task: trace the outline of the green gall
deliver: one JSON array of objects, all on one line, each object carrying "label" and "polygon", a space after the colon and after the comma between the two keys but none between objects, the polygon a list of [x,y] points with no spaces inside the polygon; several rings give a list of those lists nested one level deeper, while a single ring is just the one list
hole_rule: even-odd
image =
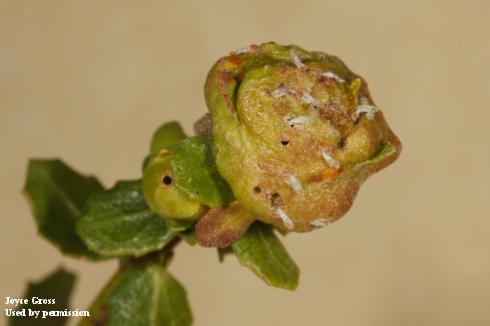
[{"label": "green gall", "polygon": [[360,186],[368,177],[396,160],[401,150],[401,143],[388,126],[382,114],[371,98],[367,85],[363,78],[352,72],[339,58],[320,52],[310,52],[293,45],[281,46],[274,43],[266,43],[219,59],[209,73],[205,87],[206,102],[213,121],[213,149],[218,170],[231,187],[238,202],[258,220],[272,225],[282,231],[306,232],[322,227],[344,215],[351,206]]},{"label": "green gall", "polygon": [[199,202],[190,198],[176,187],[170,167],[173,154],[167,150],[162,150],[159,154],[148,163],[144,171],[143,178],[143,190],[145,199],[149,207],[155,212],[164,218],[171,219],[196,219],[203,214],[204,208]]}]

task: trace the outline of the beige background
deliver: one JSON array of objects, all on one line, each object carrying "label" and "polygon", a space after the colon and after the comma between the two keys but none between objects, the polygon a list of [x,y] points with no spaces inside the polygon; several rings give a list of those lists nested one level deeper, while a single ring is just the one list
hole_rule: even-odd
[{"label": "beige background", "polygon": [[295,293],[269,288],[232,258],[219,265],[214,249],[179,247],[171,269],[187,287],[197,325],[490,325],[490,216],[488,207],[490,179],[489,129],[490,109],[490,1],[113,1],[0,1],[0,145],[1,261],[0,297],[21,295],[26,280],[39,278],[61,264],[79,272],[80,276],[73,307],[84,308],[116,267],[114,262],[95,264],[62,257],[49,243],[37,236],[29,209],[20,194],[28,157],[61,157],[80,171],[97,174],[107,186],[120,178],[137,178],[152,130],[165,120],[179,119],[189,132],[193,121],[205,111],[202,88],[206,72],[217,58],[232,50],[253,43],[273,40],[337,54],[369,81],[372,94],[405,147],[399,162],[365,183],[352,210],[340,222],[314,233],[289,235],[284,241],[303,271],[299,288]]}]

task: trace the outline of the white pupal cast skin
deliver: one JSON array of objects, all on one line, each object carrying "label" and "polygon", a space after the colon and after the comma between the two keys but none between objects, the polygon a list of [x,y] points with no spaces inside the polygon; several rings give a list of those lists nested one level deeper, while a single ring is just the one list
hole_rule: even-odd
[{"label": "white pupal cast skin", "polygon": [[344,63],[337,58],[320,52],[309,52],[296,46],[281,46],[274,43],[251,46],[220,59],[210,71],[205,88],[207,104],[213,121],[213,146],[218,170],[230,185],[239,204],[256,219],[272,225],[283,231],[307,232],[327,225],[344,215],[351,206],[361,184],[372,174],[393,162],[401,152],[401,144],[389,127],[371,98],[366,83],[361,77],[350,71]]}]

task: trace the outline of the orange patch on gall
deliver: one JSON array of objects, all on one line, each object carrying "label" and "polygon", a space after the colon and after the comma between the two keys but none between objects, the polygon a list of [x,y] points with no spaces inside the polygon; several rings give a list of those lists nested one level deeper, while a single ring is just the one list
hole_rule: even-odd
[{"label": "orange patch on gall", "polygon": [[244,64],[244,60],[240,59],[240,57],[235,55],[234,55],[227,57],[227,63],[231,64],[231,65],[239,67],[240,66]]},{"label": "orange patch on gall", "polygon": [[340,170],[334,169],[325,169],[321,175],[321,180],[323,181],[330,180],[334,178],[338,175],[340,174]]},{"label": "orange patch on gall", "polygon": [[314,182],[318,182],[331,180],[340,174],[341,170],[333,169],[325,169],[321,174],[312,176],[310,177],[310,181]]}]

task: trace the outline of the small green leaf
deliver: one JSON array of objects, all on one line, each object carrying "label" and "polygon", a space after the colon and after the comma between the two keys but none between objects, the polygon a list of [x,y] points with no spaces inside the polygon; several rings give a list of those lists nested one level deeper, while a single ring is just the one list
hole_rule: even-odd
[{"label": "small green leaf", "polygon": [[145,326],[164,326],[168,325],[177,326],[184,326],[192,324],[192,316],[188,302],[186,292],[182,285],[161,265],[153,263],[136,267],[128,272],[120,281],[111,294],[108,299],[107,305],[108,319],[108,325]]},{"label": "small green leaf", "polygon": [[[69,318],[61,316],[42,318],[41,312],[38,318],[28,317],[27,318],[29,309],[37,311],[62,311],[66,309],[70,310],[68,306],[70,296],[75,283],[76,276],[60,267],[54,272],[38,282],[29,282],[27,289],[22,298],[29,299],[29,304],[25,305],[21,305],[15,310],[20,311],[25,310],[26,317],[9,317],[9,326],[26,325],[38,325],[61,326],[67,322]],[[54,304],[33,304],[34,297],[54,300]],[[10,309],[10,306],[6,306],[6,309]]]},{"label": "small green leaf", "polygon": [[195,236],[195,229],[194,227],[196,222],[191,220],[168,219],[165,220],[170,229],[171,229],[175,232],[177,232],[180,237],[189,245],[194,246],[197,242]]},{"label": "small green leaf", "polygon": [[291,258],[284,247],[274,233],[272,226],[256,222],[247,231],[241,238],[232,244],[232,248],[240,263],[250,269],[265,281],[269,285],[276,287],[293,290],[298,286],[299,272],[299,268]]},{"label": "small green leaf", "polygon": [[102,185],[93,177],[87,177],[79,174],[59,160],[31,160],[28,167],[24,193],[30,200],[31,208],[36,221],[39,232],[62,251],[63,253],[76,256],[84,256],[94,259],[99,256],[89,251],[75,231],[76,222],[81,218],[83,206],[90,195],[103,190]]},{"label": "small green leaf", "polygon": [[120,181],[110,190],[96,194],[88,199],[85,210],[85,214],[78,224],[77,230],[82,239],[90,249],[104,256],[140,256],[162,248],[175,237],[176,233],[169,229],[164,220],[155,213],[150,210],[145,201],[140,180],[135,181]]},{"label": "small green leaf", "polygon": [[172,173],[177,187],[184,192],[191,198],[213,208],[219,207],[232,201],[234,197],[231,189],[224,179],[222,178],[217,169],[212,152],[211,143],[211,138],[207,136],[196,137],[188,138],[181,142],[174,155],[171,165]]},{"label": "small green leaf", "polygon": [[196,229],[193,228],[189,229],[179,232],[179,236],[189,245],[191,246],[195,246],[197,243],[197,241],[195,235],[195,230]]},{"label": "small green leaf", "polygon": [[174,121],[165,123],[156,130],[152,138],[150,149],[151,154],[158,154],[159,151],[163,149],[173,149],[179,142],[187,137],[180,124]]}]

